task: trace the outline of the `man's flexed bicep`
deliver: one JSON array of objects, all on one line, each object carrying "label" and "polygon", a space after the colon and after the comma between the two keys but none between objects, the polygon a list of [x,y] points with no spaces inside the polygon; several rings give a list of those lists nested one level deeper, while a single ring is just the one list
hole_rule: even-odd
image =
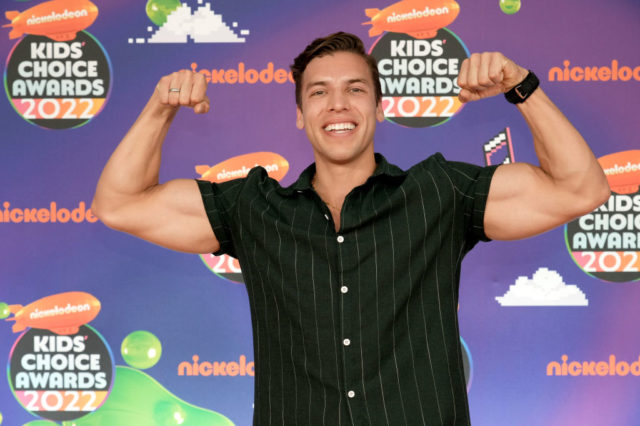
[{"label": "man's flexed bicep", "polygon": [[205,211],[201,195],[196,182],[192,179],[176,179],[149,188],[140,195],[127,202],[121,202],[119,208],[109,214],[99,215],[100,219],[108,226],[114,229],[128,233],[145,240],[173,250],[192,253],[210,253],[218,251],[220,246]]},{"label": "man's flexed bicep", "polygon": [[489,238],[507,240],[524,238],[544,232],[591,211],[606,201],[610,193],[606,178],[596,159],[581,135],[538,85],[538,80],[531,72],[515,63],[498,52],[487,52],[480,54],[473,54],[463,62],[458,80],[461,90],[459,95],[461,102],[474,101],[505,93],[509,102],[515,103],[529,127],[540,166],[521,163],[502,165],[496,171],[491,184],[484,217],[485,233]]},{"label": "man's flexed bicep", "polygon": [[178,109],[182,106],[192,108],[197,114],[209,112],[209,100],[206,94],[206,82],[203,75],[183,70],[161,78],[143,111],[116,149],[107,163],[99,180],[91,209],[106,225],[169,248],[182,251],[201,253],[216,251],[219,246],[206,215],[196,182],[192,180],[175,180],[162,184],[158,182],[162,147],[165,137]]},{"label": "man's flexed bicep", "polygon": [[[494,174],[490,187],[484,218],[485,233],[490,238],[496,240],[513,240],[527,238],[551,230],[595,209],[607,199],[602,197],[600,187],[592,188],[591,194],[584,196],[591,191],[589,187],[571,190],[572,186],[566,186],[555,181],[553,177],[540,168],[526,163],[515,163],[499,166]],[[584,182],[590,182],[586,177]]]}]

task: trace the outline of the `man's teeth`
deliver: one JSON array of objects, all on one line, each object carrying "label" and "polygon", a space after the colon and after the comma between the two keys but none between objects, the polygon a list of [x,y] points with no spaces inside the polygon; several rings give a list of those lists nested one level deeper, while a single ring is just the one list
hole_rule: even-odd
[{"label": "man's teeth", "polygon": [[334,123],[336,124],[331,124],[325,127],[324,130],[327,131],[337,131],[335,132],[352,130],[356,127],[354,123]]}]

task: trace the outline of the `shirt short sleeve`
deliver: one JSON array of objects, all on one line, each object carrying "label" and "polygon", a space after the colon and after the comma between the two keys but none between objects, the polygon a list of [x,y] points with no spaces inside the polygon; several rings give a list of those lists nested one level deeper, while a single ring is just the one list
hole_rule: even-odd
[{"label": "shirt short sleeve", "polygon": [[220,245],[220,249],[213,255],[218,255],[227,254],[233,257],[237,257],[235,251],[232,237],[231,226],[231,219],[239,197],[247,178],[243,178],[220,183],[213,183],[208,181],[196,180],[199,188],[207,216],[216,237]]},{"label": "shirt short sleeve", "polygon": [[491,182],[493,176],[498,165],[482,167],[472,164],[462,162],[448,161],[440,154],[436,154],[437,159],[451,180],[459,196],[458,199],[462,202],[465,219],[465,227],[468,237],[472,242],[483,241],[490,241],[485,232],[484,225],[484,215]]}]

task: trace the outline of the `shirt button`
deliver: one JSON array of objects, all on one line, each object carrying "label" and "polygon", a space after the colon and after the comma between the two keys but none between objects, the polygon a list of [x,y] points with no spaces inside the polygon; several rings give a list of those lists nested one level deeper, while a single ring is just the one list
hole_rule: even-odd
[{"label": "shirt button", "polygon": [[340,289],[343,294],[348,292],[348,287],[346,286],[342,286],[341,289]]},{"label": "shirt button", "polygon": [[337,242],[340,243],[344,242],[344,237],[341,235],[337,237]]},{"label": "shirt button", "polygon": [[352,390],[351,390],[347,392],[348,397],[350,398],[354,398],[355,396],[355,392]]},{"label": "shirt button", "polygon": [[350,339],[345,339],[344,338],[343,343],[345,346],[349,346],[351,342],[350,343]]}]

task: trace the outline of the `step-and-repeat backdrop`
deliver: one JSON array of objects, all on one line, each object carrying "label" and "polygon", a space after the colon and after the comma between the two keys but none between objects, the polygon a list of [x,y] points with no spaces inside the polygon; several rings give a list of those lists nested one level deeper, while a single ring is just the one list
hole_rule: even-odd
[{"label": "step-and-repeat backdrop", "polygon": [[342,29],[359,35],[378,60],[386,119],[375,136],[376,150],[404,169],[437,151],[449,159],[484,165],[521,161],[536,163],[530,132],[516,108],[500,97],[466,105],[458,103],[456,77],[462,60],[473,52],[497,50],[538,74],[543,88],[581,131],[604,167],[613,192],[606,205],[566,225],[526,241],[481,243],[463,263],[459,315],[472,422],[477,425],[637,425],[640,414],[640,148],[640,87],[640,3],[634,0],[538,2],[523,0],[390,0],[326,1],[138,0],[4,0],[0,46],[6,97],[0,101],[0,357],[8,372],[0,381],[0,423],[8,425],[36,424],[95,425],[250,425],[252,417],[254,362],[249,307],[240,267],[234,258],[176,253],[104,227],[89,208],[102,167],[145,103],[160,77],[184,67],[206,75],[213,110],[203,117],[183,109],[168,132],[160,179],[183,177],[222,181],[242,176],[259,164],[286,186],[314,159],[304,133],[295,128],[294,87],[287,67],[310,40]]}]

